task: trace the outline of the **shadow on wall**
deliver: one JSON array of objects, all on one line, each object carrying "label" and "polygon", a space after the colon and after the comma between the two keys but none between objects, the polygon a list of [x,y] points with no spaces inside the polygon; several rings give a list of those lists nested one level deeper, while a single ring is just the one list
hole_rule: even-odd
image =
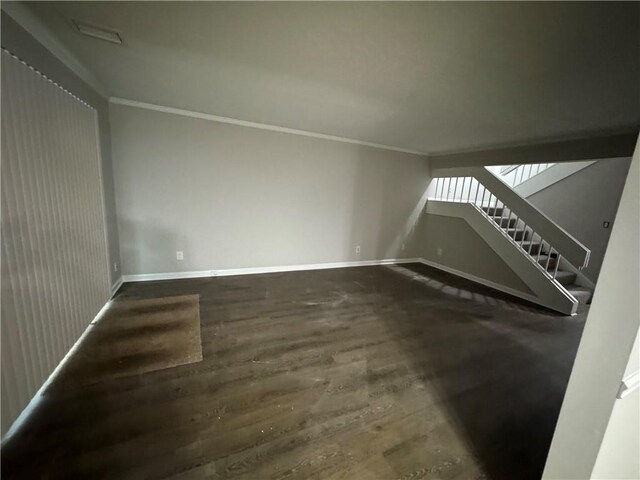
[{"label": "shadow on wall", "polygon": [[[352,194],[352,209],[350,231],[350,237],[347,241],[347,248],[352,248],[348,255],[357,255],[356,260],[372,260],[414,258],[420,257],[420,241],[418,233],[427,199],[427,188],[430,182],[426,158],[422,163],[412,162],[410,166],[405,158],[397,158],[398,168],[412,168],[411,175],[397,175],[394,171],[396,165],[377,151],[373,152],[371,148],[361,146],[356,164]],[[356,246],[361,246],[360,254],[356,254]]]},{"label": "shadow on wall", "polygon": [[[402,302],[392,302],[400,309],[389,326],[398,337],[421,338],[424,348],[406,350],[398,339],[398,348],[405,350],[414,373],[427,379],[426,387],[432,389],[436,404],[445,411],[458,436],[467,444],[484,467],[488,477],[497,480],[533,480],[541,477],[584,324],[583,317],[562,317],[522,304],[516,299],[508,305],[510,314],[500,316],[490,301],[478,302],[475,297],[476,288],[468,282],[421,265],[405,267],[390,267],[399,274],[438,290],[425,290],[419,316]],[[452,302],[443,297],[454,291],[475,295],[470,302]],[[425,424],[426,434],[438,438],[437,428]],[[451,348],[451,335],[459,339],[458,348]],[[367,358],[374,365],[376,358]],[[391,289],[387,294],[395,295]]]},{"label": "shadow on wall", "polygon": [[[618,208],[630,165],[631,158],[615,158],[601,160],[527,197],[528,200],[591,250],[589,265],[581,271],[592,282],[597,282]],[[604,222],[608,222],[608,226],[604,228]]]},{"label": "shadow on wall", "polygon": [[[123,259],[129,259],[122,266],[122,275],[143,272],[149,274],[187,271],[194,270],[193,258],[188,256],[182,261],[177,260],[176,251],[190,251],[190,237],[171,227],[162,224],[162,219],[149,219],[144,222],[130,219],[122,215],[119,222],[119,229],[123,236],[131,240],[121,245],[121,254]],[[166,258],[172,258],[173,269],[158,272],[155,266],[166,264]]]}]

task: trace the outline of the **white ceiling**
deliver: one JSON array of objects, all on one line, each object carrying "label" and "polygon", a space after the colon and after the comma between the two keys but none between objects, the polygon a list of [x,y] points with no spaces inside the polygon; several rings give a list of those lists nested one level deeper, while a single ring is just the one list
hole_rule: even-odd
[{"label": "white ceiling", "polygon": [[[640,125],[640,3],[525,3],[507,2],[485,3],[372,3],[58,2],[36,2],[27,6],[104,85],[112,96],[222,116],[361,140],[430,153],[471,149],[588,134]],[[127,44],[122,47],[82,36],[69,27],[71,18],[118,30]]]}]

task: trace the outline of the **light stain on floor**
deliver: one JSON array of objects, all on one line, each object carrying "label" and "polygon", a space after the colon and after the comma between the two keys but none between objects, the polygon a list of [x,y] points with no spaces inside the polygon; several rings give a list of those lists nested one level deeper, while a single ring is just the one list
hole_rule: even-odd
[{"label": "light stain on floor", "polygon": [[180,296],[148,299],[122,300],[115,302],[103,314],[100,319],[92,323],[85,337],[58,377],[52,383],[48,389],[76,388],[110,380],[115,378],[142,374],[202,360],[198,295],[184,295]]},{"label": "light stain on floor", "polygon": [[182,295],[199,295],[203,361],[156,371],[47,392],[27,422],[2,448],[2,478],[226,479],[531,479],[540,478],[586,315],[565,318],[421,265],[357,268],[131,284],[123,286],[115,301]]}]

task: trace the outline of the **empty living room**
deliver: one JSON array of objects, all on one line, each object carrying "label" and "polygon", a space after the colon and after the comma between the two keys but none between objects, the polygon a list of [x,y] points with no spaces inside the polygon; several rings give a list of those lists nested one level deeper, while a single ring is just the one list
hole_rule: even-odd
[{"label": "empty living room", "polygon": [[640,480],[640,2],[304,1],[1,1],[1,304],[0,463],[2,479],[497,480]]}]

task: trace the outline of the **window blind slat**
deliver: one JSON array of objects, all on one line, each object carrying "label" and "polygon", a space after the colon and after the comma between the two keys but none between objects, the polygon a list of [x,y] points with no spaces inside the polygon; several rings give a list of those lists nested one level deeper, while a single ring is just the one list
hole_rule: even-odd
[{"label": "window blind slat", "polygon": [[2,430],[3,435],[109,298],[108,273],[96,114],[94,110],[4,50],[2,54],[2,203],[2,359]]}]

